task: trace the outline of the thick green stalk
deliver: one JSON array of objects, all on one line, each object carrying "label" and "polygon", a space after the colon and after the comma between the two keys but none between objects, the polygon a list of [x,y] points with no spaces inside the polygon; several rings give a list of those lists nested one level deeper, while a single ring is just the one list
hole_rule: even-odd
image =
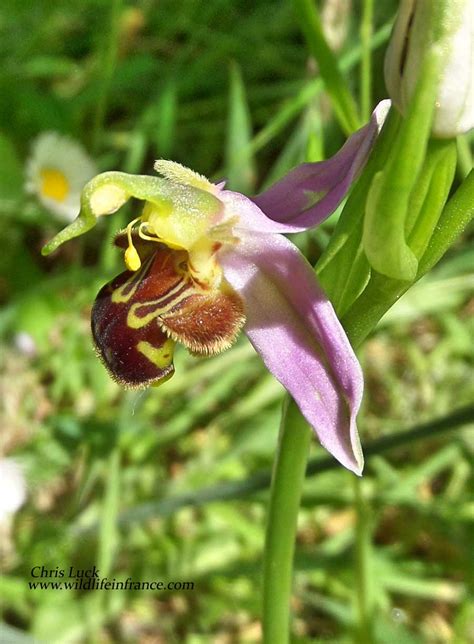
[{"label": "thick green stalk", "polygon": [[290,600],[292,584],[293,560],[298,512],[307,462],[308,453],[312,432],[293,401],[288,398],[285,402],[280,429],[279,443],[273,470],[264,555],[263,578],[263,644],[288,644],[290,635]]}]

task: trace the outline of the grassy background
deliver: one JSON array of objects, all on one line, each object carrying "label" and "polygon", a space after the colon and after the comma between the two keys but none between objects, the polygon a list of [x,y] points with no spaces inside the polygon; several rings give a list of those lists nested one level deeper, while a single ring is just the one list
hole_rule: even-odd
[{"label": "grassy background", "polygon": [[[29,485],[28,501],[1,535],[3,640],[10,643],[137,642],[229,643],[259,641],[261,559],[268,492],[268,475],[274,454],[283,392],[242,337],[231,351],[211,359],[196,359],[177,349],[175,378],[159,389],[125,394],[108,377],[91,348],[89,310],[98,288],[122,268],[120,255],[109,242],[121,216],[103,222],[88,237],[75,240],[50,259],[40,258],[40,247],[61,225],[23,192],[23,169],[33,137],[52,129],[80,139],[101,168],[150,173],[154,158],[172,158],[215,179],[228,176],[231,186],[250,194],[298,163],[330,156],[344,140],[308,54],[290,2],[208,0],[154,1],[91,0],[24,3],[6,0],[0,10],[0,263],[2,399],[1,450],[21,462]],[[298,532],[294,605],[294,642],[348,642],[356,638],[359,593],[373,614],[376,641],[384,643],[467,642],[473,637],[469,604],[468,567],[472,518],[470,463],[474,446],[469,416],[448,418],[439,434],[432,422],[470,404],[472,419],[473,243],[466,235],[430,276],[412,289],[385,318],[360,352],[368,384],[359,423],[363,444],[401,435],[397,448],[387,449],[377,441],[360,485],[342,468],[317,465],[306,481]],[[32,566],[89,568],[95,564],[108,578],[195,582],[194,591],[31,591],[27,584]],[[361,2],[326,2],[335,7],[336,29],[326,8],[325,24],[354,97],[361,93],[360,56]],[[384,50],[397,3],[374,3],[371,105],[385,95],[382,71]],[[327,244],[337,213],[323,227],[294,239],[313,261]],[[401,432],[426,422],[424,438],[416,441]],[[18,333],[34,339],[34,353],[22,351]],[[354,540],[365,543],[363,562],[353,560]],[[323,449],[314,441],[311,457],[324,458]]]}]

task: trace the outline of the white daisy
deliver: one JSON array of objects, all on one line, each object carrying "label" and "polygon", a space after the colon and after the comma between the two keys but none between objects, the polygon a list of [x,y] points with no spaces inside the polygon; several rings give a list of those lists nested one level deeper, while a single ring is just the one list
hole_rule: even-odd
[{"label": "white daisy", "polygon": [[84,186],[97,172],[96,165],[79,143],[70,138],[54,132],[45,132],[37,137],[33,144],[31,154],[26,166],[26,178],[25,189],[30,193],[35,195],[48,210],[62,220],[71,221],[79,214],[81,192]]},{"label": "white daisy", "polygon": [[13,514],[22,506],[26,498],[26,483],[21,466],[13,458],[0,458],[0,523]]}]

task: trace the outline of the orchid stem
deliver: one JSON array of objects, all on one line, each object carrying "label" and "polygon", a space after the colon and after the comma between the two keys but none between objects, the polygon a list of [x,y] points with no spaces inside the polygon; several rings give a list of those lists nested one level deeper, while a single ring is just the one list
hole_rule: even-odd
[{"label": "orchid stem", "polygon": [[263,569],[263,644],[288,644],[290,636],[290,601],[292,585],[293,561],[298,513],[312,432],[293,401],[287,397],[284,406],[280,430],[279,442],[273,470],[269,505]]}]

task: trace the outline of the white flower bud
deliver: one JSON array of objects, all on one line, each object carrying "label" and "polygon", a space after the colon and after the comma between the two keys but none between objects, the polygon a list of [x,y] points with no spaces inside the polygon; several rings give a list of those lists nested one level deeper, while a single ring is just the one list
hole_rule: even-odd
[{"label": "white flower bud", "polygon": [[397,17],[385,59],[385,81],[390,96],[403,115],[412,97],[420,74],[422,60],[428,52],[437,50],[441,60],[441,75],[435,102],[435,109],[432,130],[433,137],[450,138],[466,132],[474,127],[474,0],[444,0],[444,9],[440,9],[439,0],[401,0],[399,13]]}]

